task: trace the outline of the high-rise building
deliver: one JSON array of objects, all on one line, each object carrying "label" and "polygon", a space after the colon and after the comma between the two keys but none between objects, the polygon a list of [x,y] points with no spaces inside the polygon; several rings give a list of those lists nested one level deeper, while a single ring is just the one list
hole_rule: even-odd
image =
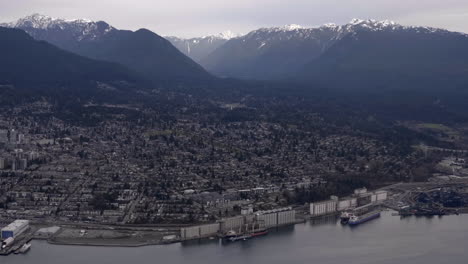
[{"label": "high-rise building", "polygon": [[0,143],[7,143],[8,141],[8,131],[6,130],[0,130]]},{"label": "high-rise building", "polygon": [[17,144],[21,144],[24,143],[24,134],[18,134]]},{"label": "high-rise building", "polygon": [[24,170],[26,169],[28,164],[27,159],[18,159],[18,158],[14,160],[12,164],[12,170],[16,171],[19,170]]},{"label": "high-rise building", "polygon": [[0,158],[0,170],[2,170],[6,168],[6,162],[5,158]]},{"label": "high-rise building", "polygon": [[9,131],[9,142],[12,143],[16,143],[17,141],[17,131],[13,130]]},{"label": "high-rise building", "polygon": [[21,170],[24,170],[28,167],[28,163],[27,159],[24,158],[19,160],[19,165],[21,166],[19,166]]},{"label": "high-rise building", "polygon": [[21,159],[23,158],[24,154],[24,153],[23,149],[15,149],[14,152],[16,158]]},{"label": "high-rise building", "polygon": [[39,158],[39,153],[35,152],[36,151],[31,151],[28,156],[28,160],[31,161],[33,161]]}]

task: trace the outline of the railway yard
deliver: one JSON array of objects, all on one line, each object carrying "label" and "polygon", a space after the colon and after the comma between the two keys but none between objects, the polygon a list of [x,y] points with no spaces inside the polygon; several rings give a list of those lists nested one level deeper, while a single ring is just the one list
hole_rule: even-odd
[{"label": "railway yard", "polygon": [[391,193],[388,199],[382,205],[399,212],[400,216],[421,215],[440,215],[464,213],[468,213],[468,178],[452,178],[448,179],[420,183],[400,183],[383,188]]}]

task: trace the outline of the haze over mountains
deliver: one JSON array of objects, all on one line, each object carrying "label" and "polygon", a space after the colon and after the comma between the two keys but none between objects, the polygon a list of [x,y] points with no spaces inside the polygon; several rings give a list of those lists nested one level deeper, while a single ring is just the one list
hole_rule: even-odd
[{"label": "haze over mountains", "polygon": [[[392,185],[407,182],[417,191],[413,182],[441,183],[440,187],[456,184],[468,169],[468,35],[436,28],[405,26],[390,21],[353,20],[345,25],[327,24],[309,29],[295,24],[282,27],[260,28],[241,37],[231,33],[198,38],[163,37],[147,29],[122,30],[104,21],[68,20],[36,14],[0,26],[0,220],[29,219],[40,226],[64,226],[65,231],[51,234],[52,243],[92,244],[91,245],[138,246],[145,244],[179,243],[188,239],[201,239],[202,229],[215,236],[231,229],[223,230],[219,224],[227,219],[238,219],[249,205],[250,211],[272,212],[282,207],[298,208],[298,220],[308,214],[307,204],[329,199],[331,196],[348,197],[364,186],[370,190],[393,189]],[[279,16],[256,8],[257,1],[232,1],[235,4],[249,2],[239,16],[217,13],[219,6],[226,7],[226,1],[216,1],[220,5],[209,7],[209,12],[188,8],[171,1],[178,15],[153,13],[165,5],[149,0],[154,9],[142,10],[142,1],[113,1],[109,9],[93,10],[95,16],[116,17],[127,27],[139,19],[132,15],[122,17],[117,13],[123,3],[129,8],[125,12],[143,16],[147,12],[154,15],[146,24],[192,22],[194,24],[174,31],[187,33],[196,23],[189,15],[214,16],[227,20],[236,19],[242,27],[255,22],[245,19],[254,14],[257,21],[280,21]],[[421,197],[412,208],[421,209],[419,213],[433,214],[458,213],[451,205],[468,207],[468,193],[462,202],[457,187],[439,194],[445,196],[445,201],[434,196]],[[260,221],[245,221],[233,240],[264,234],[267,231]],[[23,232],[0,255],[12,253],[35,233]],[[0,10],[9,16],[35,8],[34,1],[25,1],[18,11]],[[401,189],[389,204],[407,203],[411,198]],[[280,11],[291,16],[299,16],[290,10],[299,5],[278,1],[274,5],[285,6]],[[73,10],[85,0],[69,2],[59,7]],[[293,210],[284,211],[292,224],[296,223]],[[310,13],[313,9],[303,9],[307,19],[318,14]],[[87,236],[77,230],[93,227]],[[438,205],[447,201],[447,211]],[[273,262],[263,256],[259,262]],[[187,264],[186,257],[175,259]],[[208,257],[201,262],[211,264]],[[192,231],[199,230],[199,238]]]},{"label": "haze over mountains", "polygon": [[103,94],[113,97],[121,93],[134,93],[139,90],[149,88],[149,84],[137,74],[127,68],[115,63],[95,60],[74,54],[63,50],[46,42],[35,40],[22,30],[0,27],[0,56],[2,60],[0,67],[0,93],[26,93],[34,97],[55,94],[60,96],[64,95],[78,98]]},{"label": "haze over mountains", "polygon": [[[371,27],[363,27],[351,33],[339,37],[337,41],[315,59],[310,61],[293,77],[305,80],[318,80],[333,85],[355,89],[359,86],[365,86],[370,88],[389,89],[418,87],[426,84],[426,92],[431,88],[448,84],[454,84],[462,79],[466,80],[466,75],[468,71],[468,35],[436,29],[417,27],[405,27],[396,25],[379,28]],[[394,83],[397,87],[391,87]]]},{"label": "haze over mountains", "polygon": [[[400,96],[397,101],[406,100],[410,102],[412,98],[427,97],[425,103],[429,104],[435,101],[462,105],[467,96],[468,72],[468,35],[436,28],[405,26],[389,21],[362,20],[356,19],[345,25],[328,24],[313,28],[306,28],[296,25],[259,29],[240,37],[230,34],[191,39],[168,37],[169,41],[146,29],[134,31],[119,30],[102,21],[56,19],[36,14],[2,26],[23,30],[37,40],[44,40],[62,49],[90,59],[116,63],[121,65],[99,63],[99,69],[109,64],[109,76],[115,76],[114,71],[123,72],[139,83],[145,83],[145,79],[157,84],[163,82],[173,82],[166,87],[174,87],[182,81],[189,87],[195,84],[213,88],[223,87],[229,90],[248,87],[258,87],[281,86],[285,89],[299,84],[304,90],[318,88],[337,94],[347,93],[358,97],[364,93],[396,94],[400,92],[413,92],[412,97]],[[212,75],[248,80],[261,80],[269,83],[233,83],[227,80],[217,79]],[[35,57],[34,52],[45,62],[57,55],[39,50],[31,50],[29,56]],[[17,68],[18,72],[29,70],[24,63],[24,69]],[[74,72],[86,72],[86,69],[79,69]],[[44,72],[44,78],[53,72]],[[19,41],[31,42],[23,37]],[[98,70],[92,79],[97,80]],[[21,55],[16,49],[14,54]],[[19,61],[25,61],[24,55]]]},{"label": "haze over mountains", "polygon": [[207,36],[195,38],[185,39],[177,37],[171,36],[166,37],[170,42],[182,52],[186,55],[190,57],[195,61],[199,63],[214,51],[218,48],[223,45],[231,39],[239,36],[231,32],[231,31],[227,31],[217,35]]},{"label": "haze over mountains", "polygon": [[74,20],[57,19],[42,15],[35,14],[2,26],[17,28],[25,31],[37,40],[44,40],[65,50],[90,58],[118,63],[139,73],[146,78],[153,81],[190,81],[210,79],[211,75],[200,66],[171,45],[169,41],[146,29],[142,29],[135,31],[119,30],[102,21],[96,22],[82,19]]},{"label": "haze over mountains", "polygon": [[[360,20],[356,19],[347,24],[340,26],[333,24],[329,24],[314,28],[305,28],[295,25],[272,28],[264,28],[253,31],[243,37],[232,39],[201,61],[202,65],[211,72],[219,76],[249,79],[265,80],[291,78],[298,74],[303,75],[306,67],[310,68],[314,61],[320,57],[332,56],[333,46],[344,46],[350,36],[357,40],[363,34],[386,38],[390,52],[408,48],[390,37],[400,34],[405,34],[416,41],[422,36],[426,36],[425,41],[432,41],[430,36],[446,38],[449,42],[452,37],[465,37],[465,34],[453,33],[444,30],[422,27],[406,27],[390,21]],[[375,59],[384,54],[377,53],[372,55]],[[381,57],[381,63],[385,66],[385,58]],[[420,42],[419,45],[426,46],[426,42]],[[429,50],[427,55],[431,56]]]},{"label": "haze over mountains", "polygon": [[[313,28],[306,28],[296,25],[290,25],[282,27],[262,28],[251,32],[244,36],[238,36],[229,31],[215,36],[186,39],[175,37],[166,37],[169,41],[148,30],[142,29],[135,31],[119,30],[102,21],[95,22],[83,19],[73,20],[56,19],[38,14],[34,14],[12,23],[0,25],[24,30],[36,39],[46,41],[63,49],[91,58],[119,63],[141,74],[151,80],[184,79],[190,80],[210,78],[209,74],[193,61],[199,62],[205,69],[217,76],[257,80],[312,79],[318,76],[316,72],[323,73],[325,60],[329,71],[331,57],[344,56],[341,51],[357,43],[361,45],[380,39],[381,43],[375,43],[374,54],[360,54],[361,58],[371,57],[382,65],[387,65],[389,54],[405,52],[414,55],[409,49],[416,48],[421,59],[413,58],[412,63],[430,63],[433,56],[436,63],[447,56],[455,59],[464,57],[464,44],[459,42],[467,39],[466,34],[431,28],[402,26],[391,21],[362,20],[356,19],[345,25],[328,24]],[[442,50],[454,44],[456,52],[437,54],[435,50],[420,48],[428,46]],[[391,56],[392,62],[397,63],[408,58]],[[345,64],[357,62],[345,62],[348,58],[341,58],[340,62]],[[401,43],[403,34],[406,39],[406,43]]]}]

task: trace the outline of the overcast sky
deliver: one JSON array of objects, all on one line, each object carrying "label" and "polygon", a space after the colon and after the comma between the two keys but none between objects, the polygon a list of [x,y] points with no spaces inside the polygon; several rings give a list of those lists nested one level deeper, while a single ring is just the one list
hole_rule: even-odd
[{"label": "overcast sky", "polygon": [[440,27],[456,31],[468,32],[468,0],[0,0],[0,22],[9,22],[33,13],[38,13],[51,16],[70,19],[75,18],[86,18],[94,20],[103,20],[118,28],[129,29],[147,28],[161,35],[172,35],[186,37],[214,34],[227,30],[242,33],[261,27],[280,26],[288,24],[299,24],[305,26],[313,26],[331,22],[342,24],[347,22],[354,18],[390,19],[402,24]]}]

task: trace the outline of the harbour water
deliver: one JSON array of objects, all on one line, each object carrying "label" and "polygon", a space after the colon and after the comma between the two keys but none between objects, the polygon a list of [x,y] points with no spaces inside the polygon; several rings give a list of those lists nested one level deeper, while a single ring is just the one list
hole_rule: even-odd
[{"label": "harbour water", "polygon": [[220,263],[227,264],[250,263],[261,264],[265,263],[292,264],[319,263],[323,264],[352,263],[362,264],[371,263],[387,264],[394,263],[412,263],[431,264],[448,263],[452,264],[465,263],[468,258],[468,223],[468,215],[433,217],[413,217],[403,218],[392,216],[390,212],[383,212],[381,217],[355,227],[343,226],[335,219],[325,219],[280,229],[265,236],[246,241],[224,244],[216,240],[194,241],[189,243],[131,248],[90,247],[50,245],[44,241],[33,241],[31,250],[26,255],[13,255],[0,258],[0,264],[85,264],[100,263],[104,264],[161,263],[176,264],[196,263],[211,264]]}]

